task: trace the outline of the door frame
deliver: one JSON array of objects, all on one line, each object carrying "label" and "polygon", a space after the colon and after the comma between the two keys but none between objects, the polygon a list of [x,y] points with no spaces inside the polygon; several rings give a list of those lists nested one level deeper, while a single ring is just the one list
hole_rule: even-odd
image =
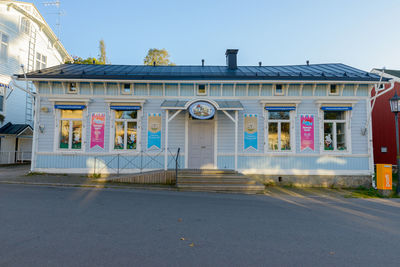
[{"label": "door frame", "polygon": [[[189,125],[190,121],[189,117],[189,113],[190,112],[186,111],[185,118],[185,164],[184,164],[186,169],[188,168],[189,158],[189,153],[190,155],[189,148]],[[213,122],[214,120],[214,156],[213,169],[217,169],[217,161],[218,141],[218,113],[216,110],[214,117]]]}]

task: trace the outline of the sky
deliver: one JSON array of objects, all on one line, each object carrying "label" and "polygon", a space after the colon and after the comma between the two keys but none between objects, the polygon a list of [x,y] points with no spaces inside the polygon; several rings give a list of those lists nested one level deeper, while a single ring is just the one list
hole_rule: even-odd
[{"label": "sky", "polygon": [[[111,0],[61,0],[60,10],[63,14],[60,18],[60,39],[70,55],[84,57],[98,57],[99,39],[104,39],[109,62],[113,64],[143,64],[143,60],[150,48],[165,48],[171,56],[171,61],[178,65],[200,65],[203,58],[206,65],[225,65],[225,49],[230,48],[239,49],[238,58],[238,65],[257,65],[261,61],[263,65],[287,65],[304,64],[308,60],[312,63],[342,63],[368,71],[374,68],[400,69],[400,0],[275,0],[258,1],[254,0],[203,0],[199,1],[183,0]],[[57,8],[43,5],[43,2],[52,0],[32,1],[56,33]]]}]

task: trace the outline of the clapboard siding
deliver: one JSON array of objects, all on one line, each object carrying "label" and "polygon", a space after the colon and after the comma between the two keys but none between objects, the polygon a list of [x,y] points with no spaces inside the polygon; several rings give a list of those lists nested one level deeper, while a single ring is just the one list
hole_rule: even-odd
[{"label": "clapboard siding", "polygon": [[368,85],[359,85],[359,87],[357,91],[357,96],[361,96],[364,97],[368,96]]},{"label": "clapboard siding", "polygon": [[238,169],[271,169],[294,170],[292,169],[301,170],[368,170],[368,157],[342,157],[338,156],[322,157],[299,157],[287,156],[283,157],[257,156],[238,156]]},{"label": "clapboard siding", "polygon": [[150,90],[150,95],[153,96],[162,96],[163,94],[163,88],[162,84],[149,84]]},{"label": "clapboard siding", "polygon": [[181,96],[194,96],[194,84],[181,84]]},{"label": "clapboard siding", "polygon": [[80,87],[79,92],[81,95],[91,95],[91,88],[90,83],[80,83]]},{"label": "clapboard siding", "polygon": [[[218,142],[217,151],[219,152],[232,153],[234,152],[234,148],[235,134],[234,136],[235,127],[234,122],[229,119],[223,112],[219,111],[218,113],[217,111],[217,120],[218,118],[217,127],[218,134],[217,139],[217,144]],[[230,115],[234,117],[234,113],[229,111]]]},{"label": "clapboard siding", "polygon": [[362,135],[362,130],[365,126],[367,118],[366,111],[366,100],[362,100],[357,103],[354,107],[351,116],[351,129],[352,151],[353,154],[363,154],[368,153],[368,135]]},{"label": "clapboard siding", "polygon": [[48,108],[48,112],[39,111],[39,117],[37,123],[45,128],[43,132],[38,132],[38,142],[37,151],[42,152],[50,152],[54,150],[53,145],[54,147],[54,138],[56,138],[55,131],[55,112],[54,107],[50,101],[46,98],[40,98],[40,108],[43,107]]},{"label": "clapboard siding", "polygon": [[261,88],[261,96],[272,96],[273,87],[272,84],[263,84]]},{"label": "clapboard siding", "polygon": [[178,84],[166,84],[165,87],[165,95],[168,96],[177,96],[178,94]]},{"label": "clapboard siding", "polygon": [[343,89],[343,94],[341,95],[346,96],[354,96],[354,85],[348,84],[346,84]]},{"label": "clapboard siding", "polygon": [[220,96],[221,94],[221,85],[219,84],[211,84],[210,87],[210,96]]},{"label": "clapboard siding", "polygon": [[[149,155],[144,153],[140,153],[135,155],[113,153],[109,155],[91,155],[67,154],[45,155],[39,154],[37,155],[35,168],[46,169],[82,169],[82,172],[89,173],[116,173],[117,171],[124,172],[124,170],[145,170],[164,169],[164,155]],[[168,156],[168,169],[175,169],[175,153]],[[178,162],[179,166],[184,166],[184,156],[180,156]]]},{"label": "clapboard siding", "polygon": [[288,89],[288,96],[299,96],[300,94],[300,85],[294,84],[292,85],[290,85]]}]

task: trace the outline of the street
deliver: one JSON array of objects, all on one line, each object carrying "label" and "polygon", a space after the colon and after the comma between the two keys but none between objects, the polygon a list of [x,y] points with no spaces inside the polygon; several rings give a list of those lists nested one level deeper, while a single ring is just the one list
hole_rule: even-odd
[{"label": "street", "polygon": [[0,266],[216,266],[388,266],[398,266],[400,259],[398,251],[400,236],[400,203],[398,199],[352,199],[327,195],[320,196],[301,194],[268,196],[264,195],[246,195],[123,189],[103,189],[14,185],[0,184]]}]

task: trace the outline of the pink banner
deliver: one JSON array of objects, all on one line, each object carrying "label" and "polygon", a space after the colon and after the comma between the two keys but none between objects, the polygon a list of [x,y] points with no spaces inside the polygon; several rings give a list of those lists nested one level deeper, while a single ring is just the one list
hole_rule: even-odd
[{"label": "pink banner", "polygon": [[314,151],[314,115],[301,115],[300,117],[301,139],[301,151],[302,151],[308,147],[309,148],[313,151]]},{"label": "pink banner", "polygon": [[104,149],[104,141],[105,121],[105,113],[92,113],[91,120],[91,131],[90,148],[92,148],[96,146],[96,145]]}]

